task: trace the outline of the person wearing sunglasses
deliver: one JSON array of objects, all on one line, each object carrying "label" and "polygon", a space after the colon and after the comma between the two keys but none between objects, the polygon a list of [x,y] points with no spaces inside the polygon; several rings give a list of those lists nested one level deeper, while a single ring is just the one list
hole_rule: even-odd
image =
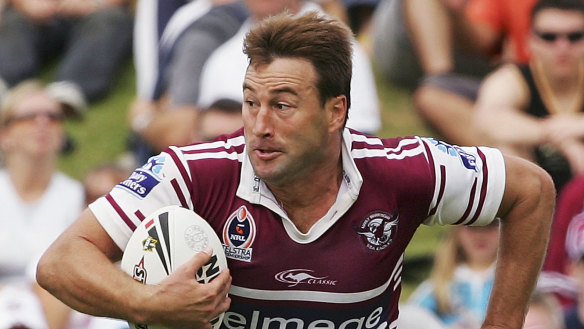
[{"label": "person wearing sunglasses", "polygon": [[[563,195],[569,181],[573,181],[577,175],[584,174],[584,0],[540,0],[533,8],[529,40],[531,59],[527,65],[519,65],[507,64],[492,73],[483,81],[475,108],[475,122],[483,134],[487,144],[501,148],[510,153],[532,160],[548,171],[552,177],[558,191]],[[569,222],[560,218],[565,211],[562,202],[558,202],[554,222],[554,226],[545,267],[545,274],[564,273],[567,259],[564,249],[566,226]],[[573,303],[573,296],[562,294],[560,297],[563,304],[568,305]],[[582,200],[584,195],[571,198]]]},{"label": "person wearing sunglasses", "polygon": [[[33,278],[27,270],[55,238],[78,216],[84,204],[84,192],[80,182],[58,171],[57,163],[65,137],[63,122],[65,118],[62,106],[47,90],[43,84],[35,80],[28,80],[17,85],[8,91],[0,106],[0,157],[2,161],[0,168],[0,201],[2,212],[0,219],[0,295],[10,300],[9,305],[25,307],[28,319],[13,319],[23,323],[34,318],[47,319],[50,328],[60,328],[54,326],[60,319],[52,316],[60,314],[55,311],[39,317],[37,313],[42,311],[41,305],[54,305],[65,307],[40,289],[36,290]],[[36,301],[34,296],[39,296],[43,303]],[[63,309],[62,314],[69,315],[68,311]],[[3,312],[0,306],[0,319]],[[31,303],[22,303],[25,299]],[[14,315],[19,313],[13,310]]]},{"label": "person wearing sunglasses", "polygon": [[558,190],[575,175],[584,173],[584,2],[580,0],[541,0],[534,6],[529,41],[532,60],[526,65],[507,64],[501,67],[486,78],[479,92],[479,97],[476,104],[476,114],[477,124],[489,144],[503,148],[507,151],[536,162],[550,173]]}]

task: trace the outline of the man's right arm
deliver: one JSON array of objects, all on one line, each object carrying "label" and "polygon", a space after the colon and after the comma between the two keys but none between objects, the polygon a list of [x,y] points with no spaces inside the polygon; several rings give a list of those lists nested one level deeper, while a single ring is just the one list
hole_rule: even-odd
[{"label": "man's right arm", "polygon": [[93,315],[124,319],[136,323],[154,323],[172,327],[193,327],[210,328],[209,321],[229,308],[230,300],[227,296],[231,281],[230,271],[225,271],[208,284],[199,284],[195,278],[196,271],[210,259],[210,253],[201,252],[186,263],[157,285],[144,285],[134,280],[113,263],[121,258],[122,252],[103,228],[90,210],[86,209],[77,220],[53,243],[40,260],[37,271],[37,279],[40,285],[72,308]]}]

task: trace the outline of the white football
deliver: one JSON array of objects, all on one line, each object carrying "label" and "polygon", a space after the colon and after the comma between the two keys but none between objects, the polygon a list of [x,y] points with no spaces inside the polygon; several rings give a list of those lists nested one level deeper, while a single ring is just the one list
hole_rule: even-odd
[{"label": "white football", "polygon": [[[210,261],[197,272],[196,277],[199,282],[206,283],[210,281],[219,274],[221,270],[227,268],[227,263],[221,242],[212,227],[202,218],[193,211],[174,205],[161,208],[145,218],[132,234],[124,251],[121,263],[121,269],[130,275],[136,280],[145,284],[156,284],[160,282],[177,268],[189,260],[198,253],[209,246],[214,250]],[[161,326],[154,325],[129,323],[132,329],[165,329]],[[224,314],[222,314],[211,321],[215,329],[219,328],[222,322]]]}]

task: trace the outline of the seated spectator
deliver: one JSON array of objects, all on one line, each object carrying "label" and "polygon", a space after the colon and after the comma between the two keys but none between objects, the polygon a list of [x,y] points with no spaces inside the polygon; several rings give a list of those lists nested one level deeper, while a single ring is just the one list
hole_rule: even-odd
[{"label": "seated spectator", "polygon": [[523,329],[565,329],[562,309],[558,301],[554,295],[540,291],[535,290],[531,297],[531,298]]},{"label": "seated spectator", "polygon": [[[486,309],[492,286],[499,239],[498,220],[487,226],[481,227],[464,226],[452,228],[445,237],[436,251],[434,264],[429,279],[421,284],[412,294],[407,304],[423,308],[434,314],[445,328],[479,328],[486,314]],[[409,318],[400,320],[415,323],[418,315],[410,310],[407,314]]]},{"label": "seated spectator", "polygon": [[[0,233],[0,287],[0,299],[6,299],[5,305],[10,305],[10,300],[16,304],[21,303],[28,317],[20,320],[34,322],[41,318],[51,324],[50,328],[60,320],[53,318],[52,312],[35,317],[33,309],[41,309],[42,303],[29,297],[35,296],[33,276],[26,272],[29,267],[34,265],[37,259],[55,238],[69,226],[82,210],[84,196],[82,184],[57,170],[57,162],[65,137],[63,125],[64,111],[60,103],[52,97],[39,81],[24,81],[7,92],[0,107],[0,148],[4,166],[0,170],[0,196],[3,213],[0,219],[3,228]],[[44,296],[59,308],[64,305],[45,291]],[[8,308],[5,311],[17,314]],[[27,322],[22,325],[32,325]]]},{"label": "seated spectator", "polygon": [[132,149],[136,154],[137,162],[142,162],[155,152],[169,145],[180,145],[189,143],[195,140],[199,110],[196,104],[199,93],[200,76],[203,65],[214,50],[234,35],[248,16],[247,10],[242,1],[225,0],[169,1],[157,1],[139,0],[137,6],[134,37],[134,60],[136,68],[137,95],[130,109],[130,124],[134,133]]},{"label": "seated spectator", "polygon": [[0,219],[3,229],[0,233],[0,271],[0,283],[26,283],[26,268],[31,259],[40,254],[78,215],[82,209],[84,196],[82,184],[57,170],[57,161],[65,137],[63,125],[64,113],[61,106],[38,81],[26,81],[9,90],[0,107],[0,149],[4,164],[0,171],[0,197],[4,214]]},{"label": "seated spectator", "polygon": [[87,101],[94,101],[106,95],[111,87],[118,72],[130,54],[131,45],[133,14],[130,7],[132,0],[107,0],[101,1],[79,0],[12,0],[7,2],[0,19],[0,82],[10,87],[26,79],[36,77],[54,58],[59,58],[52,84],[48,86],[60,101],[78,111],[83,111]]},{"label": "seated spectator", "polygon": [[[196,127],[200,109],[208,108],[211,104],[220,99],[230,99],[238,102],[242,102],[242,85],[245,72],[248,63],[245,56],[241,50],[244,35],[254,23],[271,14],[277,13],[287,8],[292,12],[305,12],[311,10],[321,10],[317,4],[311,2],[299,0],[282,0],[270,2],[272,6],[266,6],[266,2],[255,0],[246,0],[245,5],[252,16],[245,21],[237,33],[214,51],[204,65],[199,80],[199,90],[194,91],[197,95],[196,99],[191,102],[190,110],[167,110],[149,106],[139,106],[133,108],[132,121],[134,129],[155,149],[160,149],[169,145],[180,145],[193,142],[193,131]],[[353,66],[352,95],[353,104],[347,125],[362,131],[373,133],[380,128],[379,105],[377,95],[377,90],[370,62],[364,50],[355,41]]]},{"label": "seated spectator", "polygon": [[376,64],[390,82],[409,91],[414,91],[414,103],[425,122],[447,141],[458,145],[473,145],[482,143],[472,123],[472,108],[481,79],[499,63],[503,61],[527,62],[528,54],[525,41],[529,27],[529,13],[536,0],[473,0],[463,1],[441,0],[382,0],[377,8],[372,21],[373,54]]},{"label": "seated spectator", "polygon": [[550,173],[555,183],[557,190],[561,190],[565,183],[575,175],[584,173],[584,79],[584,3],[580,0],[541,0],[534,6],[529,41],[532,57],[528,65],[509,64],[501,67],[486,78],[481,88],[476,106],[476,113],[480,128],[485,134],[485,142],[514,154],[536,162]]}]

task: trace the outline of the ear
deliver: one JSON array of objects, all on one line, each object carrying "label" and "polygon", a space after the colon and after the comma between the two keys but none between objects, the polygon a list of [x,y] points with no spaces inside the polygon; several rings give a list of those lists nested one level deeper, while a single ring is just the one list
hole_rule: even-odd
[{"label": "ear", "polygon": [[329,100],[326,104],[326,110],[328,111],[329,129],[330,133],[342,130],[345,123],[345,119],[347,115],[347,99],[345,95],[339,95]]}]

